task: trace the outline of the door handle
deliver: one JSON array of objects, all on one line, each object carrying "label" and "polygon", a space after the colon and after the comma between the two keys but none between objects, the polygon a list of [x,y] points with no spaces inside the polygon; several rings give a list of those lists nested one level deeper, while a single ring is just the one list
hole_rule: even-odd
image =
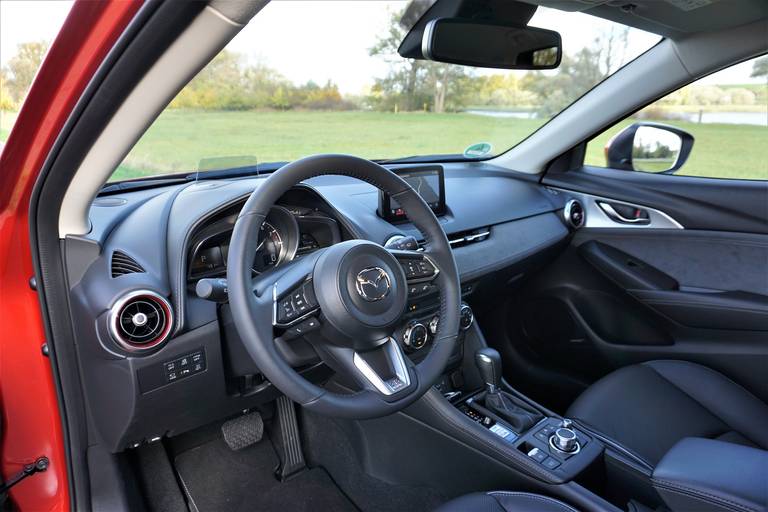
[{"label": "door handle", "polygon": [[638,208],[625,205],[616,205],[622,210],[631,210],[633,216],[628,216],[629,212],[623,213],[619,212],[615,206],[608,202],[598,201],[597,204],[610,219],[620,224],[646,225],[651,223],[647,211]]}]

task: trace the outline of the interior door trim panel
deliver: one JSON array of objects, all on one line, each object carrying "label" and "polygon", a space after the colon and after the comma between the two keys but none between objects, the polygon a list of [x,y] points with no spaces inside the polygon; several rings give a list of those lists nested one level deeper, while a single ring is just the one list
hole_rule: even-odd
[{"label": "interior door trim panel", "polygon": [[[575,191],[558,187],[546,187],[549,191],[558,194],[564,194],[566,200],[575,199],[581,202],[584,208],[585,216],[584,228],[615,228],[620,227],[626,229],[671,229],[680,230],[684,229],[683,225],[664,212],[657,209],[624,201]],[[627,219],[623,222],[619,220],[610,213],[613,209],[612,204],[620,205],[644,211],[648,214],[648,221],[643,223],[638,222],[634,219]]]},{"label": "interior door trim panel", "polygon": [[591,240],[596,240],[628,254],[674,278],[681,288],[748,292],[768,296],[768,237],[754,234],[714,232],[691,230],[676,231],[662,230],[645,230],[631,231],[624,228],[608,230],[578,229],[571,243],[577,247]]}]

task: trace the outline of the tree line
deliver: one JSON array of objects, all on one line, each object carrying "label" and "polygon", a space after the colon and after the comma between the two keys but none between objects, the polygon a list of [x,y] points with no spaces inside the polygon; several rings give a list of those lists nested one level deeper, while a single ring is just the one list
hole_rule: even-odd
[{"label": "tree line", "polygon": [[[598,36],[591,46],[572,54],[564,54],[559,69],[549,72],[480,74],[471,68],[422,60],[403,59],[396,52],[406,32],[399,22],[401,13],[393,15],[387,32],[380,35],[369,51],[370,57],[383,59],[388,65],[387,75],[373,79],[369,92],[358,95],[343,95],[335,82],[295,84],[274,69],[262,63],[249,64],[243,56],[226,49],[220,52],[172,101],[170,108],[218,110],[251,110],[255,109],[354,110],[454,112],[470,107],[489,108],[510,108],[529,111],[546,118],[558,112],[624,64],[627,46],[628,27],[616,27]],[[48,48],[46,41],[19,44],[16,54],[0,70],[0,110],[14,110],[19,107]],[[662,99],[659,105],[749,105],[766,101],[765,92],[758,89],[694,85],[682,89]],[[768,78],[768,56],[755,61],[752,76]]]}]

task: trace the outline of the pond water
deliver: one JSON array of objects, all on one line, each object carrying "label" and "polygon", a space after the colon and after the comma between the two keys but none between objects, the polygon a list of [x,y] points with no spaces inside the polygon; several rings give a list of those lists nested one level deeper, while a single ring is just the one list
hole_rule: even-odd
[{"label": "pond water", "polygon": [[[714,123],[755,125],[768,127],[768,110],[764,112],[702,112],[700,122],[707,124]],[[491,117],[504,118],[508,118],[531,119],[536,118],[536,113],[529,111],[482,110],[478,109],[465,110],[466,113]],[[673,114],[673,115],[691,122],[699,122],[699,113],[682,112]]]}]

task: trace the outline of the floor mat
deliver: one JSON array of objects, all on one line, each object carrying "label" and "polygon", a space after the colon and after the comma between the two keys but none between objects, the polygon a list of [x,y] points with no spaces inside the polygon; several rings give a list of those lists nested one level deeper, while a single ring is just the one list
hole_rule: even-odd
[{"label": "floor mat", "polygon": [[278,459],[271,442],[266,438],[257,444],[236,452],[229,450],[223,439],[219,438],[179,454],[175,460],[175,466],[181,480],[191,498],[190,506],[200,512],[226,512],[288,511],[305,512],[330,511],[352,512],[358,510],[342,493],[323,468],[310,469],[284,482],[275,479],[274,474]]}]

